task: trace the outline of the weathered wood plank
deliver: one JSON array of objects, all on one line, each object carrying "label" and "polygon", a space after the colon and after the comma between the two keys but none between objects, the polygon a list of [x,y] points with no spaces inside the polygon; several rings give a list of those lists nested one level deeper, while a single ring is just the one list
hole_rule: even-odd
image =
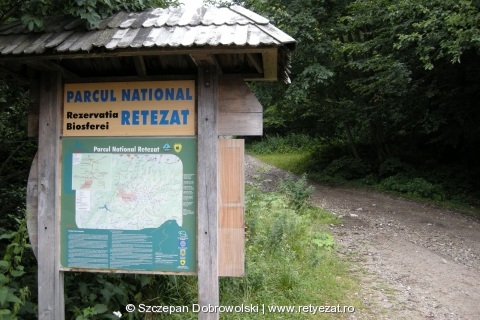
[{"label": "weathered wood plank", "polygon": [[[218,261],[217,234],[218,230],[217,195],[217,131],[216,118],[218,95],[218,77],[215,65],[201,64],[198,69],[198,159],[197,224],[197,247],[198,301],[201,306],[213,305],[218,307],[219,301]],[[211,319],[219,319],[219,315],[215,313],[200,313],[198,318],[202,320]]]},{"label": "weathered wood plank", "polygon": [[236,5],[232,6],[231,5],[230,9],[240,14],[241,15],[246,17],[258,24],[268,24],[269,22],[269,20],[268,19],[257,14],[240,6]]},{"label": "weathered wood plank", "polygon": [[266,50],[263,54],[264,76],[265,79],[268,80],[276,81],[278,78],[278,53],[277,49],[269,49],[271,50]]},{"label": "weathered wood plank", "polygon": [[262,112],[263,108],[259,101],[245,82],[242,76],[236,75],[221,75],[219,79],[219,111],[228,113],[229,112],[235,113],[248,112]]},{"label": "weathered wood plank", "polygon": [[219,113],[218,118],[218,131],[219,135],[229,136],[233,135],[244,136],[259,136],[263,135],[263,113]]},{"label": "weathered wood plank", "polygon": [[134,57],[134,62],[137,73],[140,77],[146,77],[147,75],[147,67],[146,69],[144,58],[141,56],[137,56],[139,57]]},{"label": "weathered wood plank", "polygon": [[64,308],[63,275],[59,270],[58,258],[59,254],[59,224],[57,212],[58,207],[57,186],[57,164],[59,160],[59,145],[58,141],[60,132],[62,93],[61,78],[59,73],[45,73],[41,75],[40,86],[40,112],[39,116],[40,122],[38,156],[38,266],[38,313],[39,319],[65,319]]},{"label": "weathered wood plank", "polygon": [[33,138],[38,138],[39,130],[39,85],[38,81],[30,81],[29,86],[30,95],[29,96],[28,122],[27,132],[27,136]]},{"label": "weathered wood plank", "polygon": [[133,42],[137,35],[140,30],[141,29],[128,29],[128,31],[121,40],[120,42],[119,40],[118,47],[120,48],[124,48],[130,46],[132,42]]},{"label": "weathered wood plank", "polygon": [[254,136],[263,134],[263,107],[240,75],[221,75],[219,79],[219,100],[218,129],[219,135],[229,135]]},{"label": "weathered wood plank", "polygon": [[29,237],[30,242],[35,256],[38,260],[38,238],[37,234],[38,230],[38,224],[37,220],[38,216],[38,152],[35,156],[31,166],[27,184],[26,212],[26,220]]},{"label": "weathered wood plank", "polygon": [[78,75],[74,73],[54,62],[47,60],[43,61],[29,60],[31,61],[26,61],[25,64],[41,72],[43,72],[46,70],[50,71],[59,72],[61,73],[63,78],[70,79],[78,79],[79,77]]},{"label": "weathered wood plank", "polygon": [[263,63],[257,54],[249,53],[246,54],[246,55],[248,59],[254,66],[257,71],[257,72],[262,73],[264,72],[263,67]]}]

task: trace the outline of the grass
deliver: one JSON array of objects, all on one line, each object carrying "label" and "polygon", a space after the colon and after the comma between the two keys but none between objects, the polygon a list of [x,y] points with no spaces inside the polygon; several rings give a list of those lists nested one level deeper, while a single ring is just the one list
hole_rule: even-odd
[{"label": "grass", "polygon": [[276,167],[286,170],[295,174],[301,174],[306,172],[308,160],[310,157],[310,153],[306,151],[301,151],[293,153],[282,153],[264,154],[254,155],[259,159]]},{"label": "grass", "polygon": [[[359,291],[359,283],[351,271],[351,265],[339,257],[335,250],[334,240],[328,231],[330,224],[335,224],[341,221],[338,217],[326,211],[310,205],[306,201],[305,193],[296,192],[307,183],[304,176],[296,182],[289,181],[283,185],[293,189],[289,192],[263,192],[259,185],[248,185],[246,193],[246,241],[245,245],[246,255],[245,276],[240,278],[226,277],[220,279],[220,306],[246,306],[253,308],[252,312],[222,313],[220,319],[341,319],[349,314],[305,313],[269,312],[269,307],[278,306],[292,306],[296,309],[300,306],[352,306],[357,310],[364,310],[365,306],[355,293]],[[182,313],[159,316],[155,319],[197,319],[197,314],[191,312],[187,314]],[[184,296],[195,296],[196,287],[191,282],[194,278],[179,278],[180,281],[189,283],[192,292]],[[302,205],[297,205],[302,198],[306,202]],[[179,287],[189,288],[180,282]],[[183,301],[187,306],[192,301]]]},{"label": "grass", "polygon": [[[457,210],[474,217],[480,217],[480,207],[472,204],[467,201],[459,200],[455,198],[449,198],[437,199],[429,193],[425,196],[421,196],[407,192],[399,192],[395,190],[384,187],[384,180],[373,184],[372,182],[366,183],[364,179],[348,180],[335,177],[322,176],[320,182],[336,185],[343,185],[355,187],[373,188],[378,191],[406,198],[412,200],[450,209]],[[308,164],[312,156],[310,151],[299,149],[298,151],[285,153],[280,152],[253,154],[259,159],[278,168],[300,175],[308,172],[310,178],[316,180],[317,174],[308,171]],[[414,192],[421,191],[421,185],[415,185],[416,178],[408,178],[408,184]]]},{"label": "grass", "polygon": [[[333,250],[335,245],[331,236],[325,230],[330,223],[339,223],[339,218],[321,209],[308,205],[303,206],[298,210],[292,209],[291,200],[283,194],[272,192],[265,193],[256,187],[250,187],[247,193],[247,202],[248,208],[246,214],[247,223],[246,264],[246,277],[237,279],[224,279],[221,293],[222,305],[235,305],[274,306],[338,305],[362,308],[362,303],[354,298],[353,292],[358,290],[358,282],[350,275],[348,263],[341,260]],[[308,315],[304,313],[269,313],[267,308],[266,314],[254,313],[248,315],[248,319],[333,319],[329,314]],[[224,314],[221,319],[244,319],[246,314]],[[339,318],[337,313],[335,319]]]}]

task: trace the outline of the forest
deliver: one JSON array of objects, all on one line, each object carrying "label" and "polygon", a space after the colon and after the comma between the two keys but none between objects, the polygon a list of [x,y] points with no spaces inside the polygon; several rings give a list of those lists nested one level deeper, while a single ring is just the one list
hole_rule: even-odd
[{"label": "forest", "polygon": [[418,195],[430,198],[453,199],[473,205],[479,205],[480,145],[479,106],[480,90],[480,1],[460,0],[367,0],[349,1],[312,0],[308,1],[245,1],[253,10],[271,19],[273,23],[298,41],[291,65],[291,85],[255,84],[255,91],[265,109],[265,135],[273,137],[301,134],[317,138],[307,170],[322,181],[332,180],[331,176],[350,180],[361,179],[368,184],[385,184],[390,190],[402,192],[406,189],[428,189]]},{"label": "forest", "polygon": [[[385,189],[412,194],[435,200],[449,200],[478,208],[480,202],[480,0],[272,0],[212,1],[218,5],[239,4],[269,19],[276,26],[297,40],[290,67],[290,83],[254,83],[250,84],[264,108],[264,141],[268,143],[281,136],[289,143],[285,147],[295,151],[299,144],[308,145],[310,156],[306,170],[312,178],[328,183],[359,181],[364,185],[383,185]],[[11,304],[23,312],[34,303],[36,293],[24,291],[22,284],[35,282],[35,275],[24,276],[27,270],[35,267],[34,256],[25,255],[20,265],[21,257],[28,246],[24,237],[26,232],[24,224],[26,185],[31,163],[37,148],[36,140],[27,137],[27,119],[29,103],[28,89],[2,79],[0,83],[0,232],[1,270],[17,262],[18,267],[8,280],[4,274],[0,274],[0,305]],[[83,1],[29,0],[20,2],[11,0],[0,3],[0,25],[19,18],[32,30],[42,28],[42,16],[59,13],[68,13],[84,19],[92,27],[103,17],[120,10],[143,10],[152,6],[164,6],[177,1],[87,0]],[[97,287],[109,285],[128,294],[135,291],[131,280],[107,280],[102,276],[95,279]],[[90,301],[85,281],[90,275],[78,275],[77,295],[70,298]],[[80,314],[87,309],[70,310],[72,314]],[[142,287],[150,282],[141,277]],[[16,282],[12,278],[23,277]],[[100,303],[98,309],[105,311]]]}]

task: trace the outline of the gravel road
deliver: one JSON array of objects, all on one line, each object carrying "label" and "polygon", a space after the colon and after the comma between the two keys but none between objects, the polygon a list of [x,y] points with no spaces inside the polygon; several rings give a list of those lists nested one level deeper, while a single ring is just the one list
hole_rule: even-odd
[{"label": "gravel road", "polygon": [[[351,319],[462,319],[473,320],[480,319],[480,221],[462,213],[387,195],[371,190],[337,187],[328,187],[317,184],[312,184],[317,188],[311,199],[312,203],[342,217],[343,223],[330,227],[338,245],[338,252],[351,261],[362,282],[362,291],[358,293],[369,307],[367,311],[355,313]],[[270,182],[266,184],[271,186],[286,172],[260,162],[257,158],[246,155],[246,176],[248,181],[261,174],[263,179]]]}]

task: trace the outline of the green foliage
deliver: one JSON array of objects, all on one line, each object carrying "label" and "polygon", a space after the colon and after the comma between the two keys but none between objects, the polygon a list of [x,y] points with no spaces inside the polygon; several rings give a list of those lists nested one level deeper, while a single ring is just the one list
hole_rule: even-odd
[{"label": "green foliage", "polygon": [[64,14],[70,14],[74,17],[78,17],[85,21],[88,28],[97,28],[100,20],[122,10],[127,12],[144,10],[154,7],[166,7],[170,5],[177,5],[180,3],[176,0],[93,0],[27,0],[20,2],[13,0],[7,0],[0,3],[0,23],[5,23],[15,19],[20,19],[29,30],[41,30],[44,26],[44,18],[48,16]]},{"label": "green foliage", "polygon": [[279,153],[256,155],[259,159],[276,167],[281,169],[286,170],[295,174],[304,174],[307,170],[308,159],[310,158],[310,154],[305,152],[297,152],[295,153]]},{"label": "green foliage", "polygon": [[0,262],[0,319],[21,319],[34,318],[36,313],[36,308],[35,304],[36,298],[36,294],[30,290],[36,287],[36,283],[35,278],[32,273],[35,269],[35,265],[32,261],[32,254],[31,247],[28,242],[28,234],[25,220],[16,219],[18,226],[18,230],[3,233],[0,237],[0,241],[2,241],[2,250],[5,242],[6,242],[3,258]]},{"label": "green foliage", "polygon": [[[227,278],[221,280],[221,305],[255,304],[280,305],[318,304],[321,302],[327,304],[353,304],[359,306],[357,301],[350,300],[352,296],[348,294],[356,285],[349,276],[345,264],[338,260],[332,250],[335,246],[332,236],[324,230],[326,225],[338,222],[338,218],[318,208],[305,204],[297,210],[289,204],[298,187],[305,184],[305,180],[301,178],[297,181],[292,181],[287,184],[294,190],[288,190],[287,194],[283,192],[263,192],[260,185],[248,186],[246,194],[246,222],[247,226],[246,259],[246,274],[244,278]],[[285,315],[252,313],[248,319],[281,319]],[[239,319],[244,318],[231,314],[224,314],[225,319]],[[288,319],[303,319],[305,315],[291,314]],[[287,190],[285,186],[279,189]]]},{"label": "green foliage", "polygon": [[271,136],[267,135],[261,139],[262,140],[247,145],[247,150],[252,153],[257,154],[290,153],[298,151],[304,151],[308,152],[314,149],[320,140],[314,137],[303,134],[292,133],[285,136],[275,135]]},{"label": "green foliage", "polygon": [[17,226],[16,218],[22,218],[25,206],[26,188],[26,182],[33,157],[36,151],[36,143],[28,140],[26,135],[28,102],[28,93],[21,88],[5,83],[0,83],[0,95],[1,99],[0,104],[0,216],[2,217],[0,225],[0,230],[3,226],[6,230],[15,230]]},{"label": "green foliage", "polygon": [[[361,160],[348,156],[341,156],[348,148],[339,141],[335,143],[327,145],[318,145],[315,151],[304,156],[292,158],[292,153],[285,153],[261,154],[258,158],[281,169],[301,174],[308,174],[309,178],[326,184],[337,185],[349,184],[359,186],[371,186],[383,191],[394,192],[413,197],[442,202],[447,205],[453,205],[458,208],[470,210],[469,206],[480,207],[480,197],[478,179],[480,175],[480,169],[469,166],[459,165],[443,165],[438,161],[430,161],[424,164],[415,163],[416,159],[402,159],[398,157],[390,157],[375,167],[369,165]],[[289,204],[293,207],[297,206],[295,199],[308,199],[308,188],[305,180],[294,181],[290,178],[280,183],[281,189],[284,194],[289,195]],[[361,155],[367,152],[360,148]],[[251,145],[252,149],[255,149],[255,145]],[[282,140],[278,136],[276,140]]]},{"label": "green foliage", "polygon": [[295,209],[295,210],[299,210],[305,207],[311,195],[316,190],[313,186],[308,184],[307,176],[304,172],[300,179],[296,180],[294,176],[288,175],[284,178],[278,182],[277,189],[280,192],[286,195],[289,205]]},{"label": "green foliage", "polygon": [[420,198],[436,200],[445,200],[446,198],[445,193],[443,189],[440,185],[431,183],[420,177],[410,177],[400,174],[394,175],[396,176],[391,176],[381,181],[378,187],[381,190],[394,191],[411,196]]},{"label": "green foliage", "polygon": [[[477,101],[480,88],[479,41],[479,1],[429,0],[379,0],[319,1],[277,0],[273,1],[251,0],[246,2],[252,9],[266,16],[297,40],[298,46],[293,55],[291,85],[255,84],[253,89],[265,107],[265,130],[270,136],[300,133],[322,137],[322,141],[339,142],[345,147],[337,158],[328,157],[330,162],[346,155],[363,162],[369,168],[376,169],[391,158],[408,159],[413,165],[439,159],[437,165],[466,165],[469,171],[478,167],[480,143],[480,112]],[[312,163],[318,172],[323,170],[329,163],[321,159]],[[333,177],[330,172],[326,177]]]},{"label": "green foliage", "polygon": [[371,172],[370,168],[361,160],[346,156],[344,156],[339,158],[332,161],[321,173],[322,174],[328,177],[333,177],[341,179],[349,180],[353,180],[365,177],[367,175]]},{"label": "green foliage", "polygon": [[335,244],[333,237],[328,233],[324,232],[316,232],[313,237],[312,242],[320,248],[321,248],[327,251],[331,251],[334,248]]},{"label": "green foliage", "polygon": [[378,173],[379,177],[384,178],[388,177],[393,176],[400,173],[405,174],[413,171],[413,168],[396,157],[393,157],[386,160],[379,166]]},{"label": "green foliage", "polygon": [[[339,222],[337,217],[306,203],[311,188],[307,184],[304,176],[298,180],[288,179],[278,188],[282,192],[264,192],[257,186],[247,187],[246,204],[247,235],[246,250],[246,276],[242,278],[225,278],[220,280],[221,305],[268,304],[302,305],[312,303],[338,304],[359,306],[358,302],[349,298],[348,292],[356,288],[355,282],[348,273],[347,266],[336,258],[332,250],[335,245],[332,237],[324,229],[325,225]],[[128,303],[136,304],[189,306],[197,301],[197,282],[194,276],[162,276],[91,273],[65,273],[65,292],[66,318],[78,320],[87,319],[118,319],[112,311],[120,311],[125,319],[142,319],[145,314],[127,313],[124,309]],[[14,233],[3,230],[0,239],[5,252],[0,264],[0,319],[32,319],[36,317],[36,283],[35,279],[36,267],[29,244],[24,220],[18,220],[18,229]],[[197,314],[159,314],[157,319],[195,319]],[[239,319],[237,314],[225,314],[225,319]],[[252,314],[252,319],[265,319],[264,314]],[[267,319],[278,319],[276,314],[266,315]]]},{"label": "green foliage", "polygon": [[391,12],[397,19],[402,18],[407,13],[414,11],[416,15],[415,19],[410,28],[398,34],[398,40],[395,44],[395,48],[399,49],[411,46],[415,47],[415,53],[423,64],[425,69],[430,70],[434,68],[435,62],[441,59],[446,59],[453,63],[461,63],[462,55],[467,51],[473,49],[480,50],[480,23],[479,6],[478,1],[464,0],[424,0],[422,1],[401,1],[396,8],[392,8]]},{"label": "green foliage", "polygon": [[196,299],[197,292],[196,285],[196,279],[192,277],[176,276],[158,276],[134,274],[71,273],[67,273],[65,281],[66,285],[65,289],[66,295],[67,319],[95,319],[99,318],[106,319],[119,319],[111,312],[119,311],[128,319],[142,319],[143,315],[139,313],[129,313],[125,311],[125,306],[130,303],[137,305],[143,303],[151,305],[191,305]]}]

